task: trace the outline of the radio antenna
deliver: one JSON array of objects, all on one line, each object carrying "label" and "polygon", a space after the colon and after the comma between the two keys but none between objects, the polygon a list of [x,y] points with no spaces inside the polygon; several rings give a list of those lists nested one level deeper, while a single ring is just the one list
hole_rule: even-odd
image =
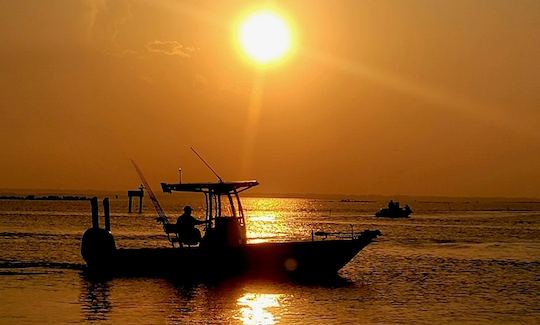
[{"label": "radio antenna", "polygon": [[197,156],[212,172],[218,179],[220,183],[223,183],[223,180],[217,173],[199,154],[193,147],[190,147],[190,148]]}]

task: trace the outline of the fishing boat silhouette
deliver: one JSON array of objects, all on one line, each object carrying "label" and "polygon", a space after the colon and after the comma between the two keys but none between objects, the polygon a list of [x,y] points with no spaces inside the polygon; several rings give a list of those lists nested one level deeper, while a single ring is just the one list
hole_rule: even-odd
[{"label": "fishing boat silhouette", "polygon": [[[161,183],[162,190],[167,193],[178,192],[203,193],[206,202],[204,235],[198,241],[186,236],[179,227],[168,219],[138,166],[134,163],[158,215],[156,219],[161,225],[172,247],[168,248],[116,248],[114,238],[110,232],[95,226],[87,230],[82,239],[81,252],[90,273],[117,275],[153,275],[160,274],[187,279],[223,277],[245,274],[259,276],[321,277],[334,275],[359,252],[381,234],[379,230],[365,230],[360,233],[351,232],[347,238],[328,238],[333,233],[323,232],[313,232],[311,240],[278,242],[248,243],[246,233],[246,221],[239,193],[240,193],[260,184],[256,180],[227,182],[220,179],[216,182],[190,183]],[[227,213],[223,213],[225,204]]]}]

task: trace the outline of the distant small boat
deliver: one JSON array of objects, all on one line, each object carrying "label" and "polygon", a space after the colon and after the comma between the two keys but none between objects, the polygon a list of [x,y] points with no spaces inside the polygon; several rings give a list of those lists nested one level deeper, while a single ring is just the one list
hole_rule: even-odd
[{"label": "distant small boat", "polygon": [[367,200],[363,200],[347,199],[341,199],[340,202],[345,203],[369,203],[374,201]]},{"label": "distant small boat", "polygon": [[413,212],[411,208],[407,205],[403,208],[399,208],[399,203],[395,203],[391,200],[388,205],[388,208],[383,208],[381,209],[377,212],[375,214],[376,217],[393,218],[409,218],[410,216]]}]

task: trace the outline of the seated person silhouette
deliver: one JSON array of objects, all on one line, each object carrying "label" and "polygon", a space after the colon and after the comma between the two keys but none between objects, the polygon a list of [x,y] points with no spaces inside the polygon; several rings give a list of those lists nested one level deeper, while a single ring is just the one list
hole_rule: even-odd
[{"label": "seated person silhouette", "polygon": [[189,205],[184,208],[184,213],[178,217],[176,224],[177,231],[181,241],[185,244],[190,245],[195,245],[199,243],[201,239],[201,234],[199,230],[194,226],[207,223],[206,221],[200,221],[195,218],[191,215],[192,209]]},{"label": "seated person silhouette", "polygon": [[404,212],[408,215],[412,213],[413,212],[409,205],[407,204],[404,208]]}]

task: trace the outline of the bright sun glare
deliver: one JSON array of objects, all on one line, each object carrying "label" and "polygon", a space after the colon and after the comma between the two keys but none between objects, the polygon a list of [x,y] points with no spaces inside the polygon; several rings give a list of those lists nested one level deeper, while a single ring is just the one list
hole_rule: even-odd
[{"label": "bright sun glare", "polygon": [[259,63],[264,64],[275,61],[283,57],[289,51],[291,44],[291,38],[289,29],[283,19],[271,12],[267,11],[262,11],[253,14],[246,18],[240,26],[239,35],[240,44],[242,48],[249,57]]}]

